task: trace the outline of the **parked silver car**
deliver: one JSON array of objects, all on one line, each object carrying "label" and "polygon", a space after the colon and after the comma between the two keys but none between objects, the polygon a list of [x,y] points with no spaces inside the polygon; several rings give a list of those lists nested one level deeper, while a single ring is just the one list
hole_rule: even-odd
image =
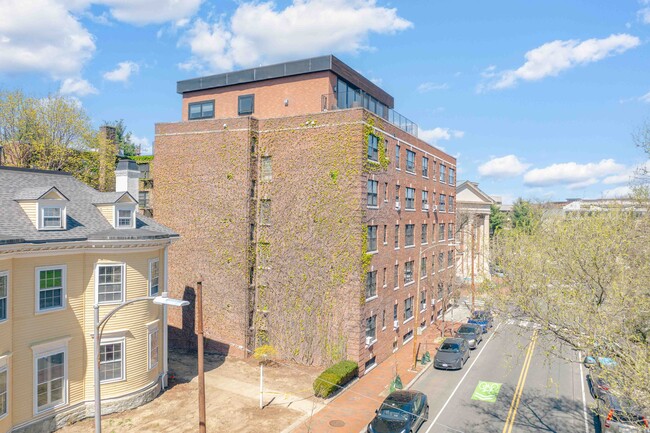
[{"label": "parked silver car", "polygon": [[461,369],[470,356],[469,351],[469,346],[466,340],[462,338],[446,338],[437,350],[434,360],[434,368],[439,369]]},{"label": "parked silver car", "polygon": [[470,324],[462,324],[455,334],[455,337],[462,338],[466,340],[468,344],[470,349],[475,349],[482,340],[483,336],[482,328],[480,325]]},{"label": "parked silver car", "polygon": [[630,402],[623,399],[619,399],[613,395],[608,393],[603,393],[597,400],[597,413],[600,423],[601,431],[611,433],[649,433],[650,429],[648,419],[639,412]]}]

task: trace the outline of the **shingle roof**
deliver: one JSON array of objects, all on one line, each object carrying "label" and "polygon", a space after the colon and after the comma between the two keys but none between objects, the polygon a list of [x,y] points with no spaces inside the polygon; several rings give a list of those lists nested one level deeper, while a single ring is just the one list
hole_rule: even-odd
[{"label": "shingle roof", "polygon": [[[0,167],[0,244],[27,242],[55,242],[75,240],[89,240],[115,239],[126,240],[165,238],[178,236],[175,232],[147,217],[137,214],[136,229],[115,230],[93,203],[106,203],[106,193],[100,193],[67,173],[6,167]],[[66,202],[67,224],[68,230],[39,231],[30,220],[17,201],[15,197],[27,197],[24,199],[36,199],[54,187],[70,200]],[[113,193],[121,197],[122,193]],[[38,192],[43,192],[37,197]]]},{"label": "shingle roof", "polygon": [[[93,201],[93,204],[112,204],[117,202],[120,198],[126,194],[131,195],[126,192],[96,192],[96,197]],[[132,197],[134,201],[138,200]]]},{"label": "shingle roof", "polygon": [[51,190],[57,188],[50,186],[51,187],[44,186],[42,187],[34,187],[24,188],[17,191],[14,197],[14,200],[37,200],[48,193]]}]

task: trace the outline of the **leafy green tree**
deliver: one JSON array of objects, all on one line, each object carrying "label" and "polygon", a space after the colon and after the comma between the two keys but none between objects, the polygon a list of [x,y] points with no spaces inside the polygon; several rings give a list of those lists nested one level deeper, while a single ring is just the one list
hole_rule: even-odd
[{"label": "leafy green tree", "polygon": [[500,206],[497,204],[492,204],[490,208],[490,216],[489,220],[490,226],[490,233],[493,237],[497,232],[501,230],[506,226],[507,220],[505,213],[500,210]]},{"label": "leafy green tree", "polygon": [[521,198],[518,198],[513,205],[513,209],[512,224],[513,228],[525,231],[529,233],[534,230],[535,227],[540,220],[541,216],[538,208],[528,201]]},{"label": "leafy green tree", "polygon": [[[540,333],[553,338],[556,345],[549,348],[550,352],[576,360],[577,354],[561,350],[561,345],[589,355],[616,358],[617,368],[603,372],[615,394],[627,396],[647,412],[650,408],[650,260],[650,214],[637,213],[620,209],[609,209],[608,211],[562,217],[545,217],[542,224],[534,224],[528,229],[502,231],[493,244],[492,253],[504,271],[503,283],[497,286],[487,281],[484,288],[490,296],[495,309],[505,316],[534,322],[540,325]],[[525,222],[518,225],[528,228]]]},{"label": "leafy green tree", "polygon": [[115,137],[119,148],[122,152],[124,156],[129,157],[134,156],[138,154],[138,148],[132,140],[132,133],[128,131],[123,119],[113,121],[105,121],[103,126],[109,126],[115,128]]}]

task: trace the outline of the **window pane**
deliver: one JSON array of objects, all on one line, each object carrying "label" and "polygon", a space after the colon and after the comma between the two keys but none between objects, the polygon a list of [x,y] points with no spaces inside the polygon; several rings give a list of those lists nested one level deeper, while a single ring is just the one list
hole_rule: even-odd
[{"label": "window pane", "polygon": [[105,302],[122,301],[122,265],[111,265],[109,266],[98,266],[98,302]]},{"label": "window pane", "polygon": [[213,117],[214,111],[214,102],[210,101],[211,102],[206,102],[201,105],[201,116],[202,118],[206,118]]},{"label": "window pane", "polygon": [[264,181],[269,181],[273,178],[272,177],[271,156],[266,156],[261,158],[261,180]]},{"label": "window pane", "polygon": [[252,114],[254,110],[254,95],[243,95],[238,97],[238,115],[245,115]]}]

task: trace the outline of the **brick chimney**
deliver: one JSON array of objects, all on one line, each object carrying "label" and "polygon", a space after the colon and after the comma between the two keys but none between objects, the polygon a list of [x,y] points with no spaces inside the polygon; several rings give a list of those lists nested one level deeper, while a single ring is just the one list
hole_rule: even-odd
[{"label": "brick chimney", "polygon": [[118,144],[116,138],[116,131],[114,127],[108,126],[102,126],[99,130],[99,147],[98,151],[99,155],[99,191],[109,191],[113,190],[114,182],[115,161],[118,149]]}]

